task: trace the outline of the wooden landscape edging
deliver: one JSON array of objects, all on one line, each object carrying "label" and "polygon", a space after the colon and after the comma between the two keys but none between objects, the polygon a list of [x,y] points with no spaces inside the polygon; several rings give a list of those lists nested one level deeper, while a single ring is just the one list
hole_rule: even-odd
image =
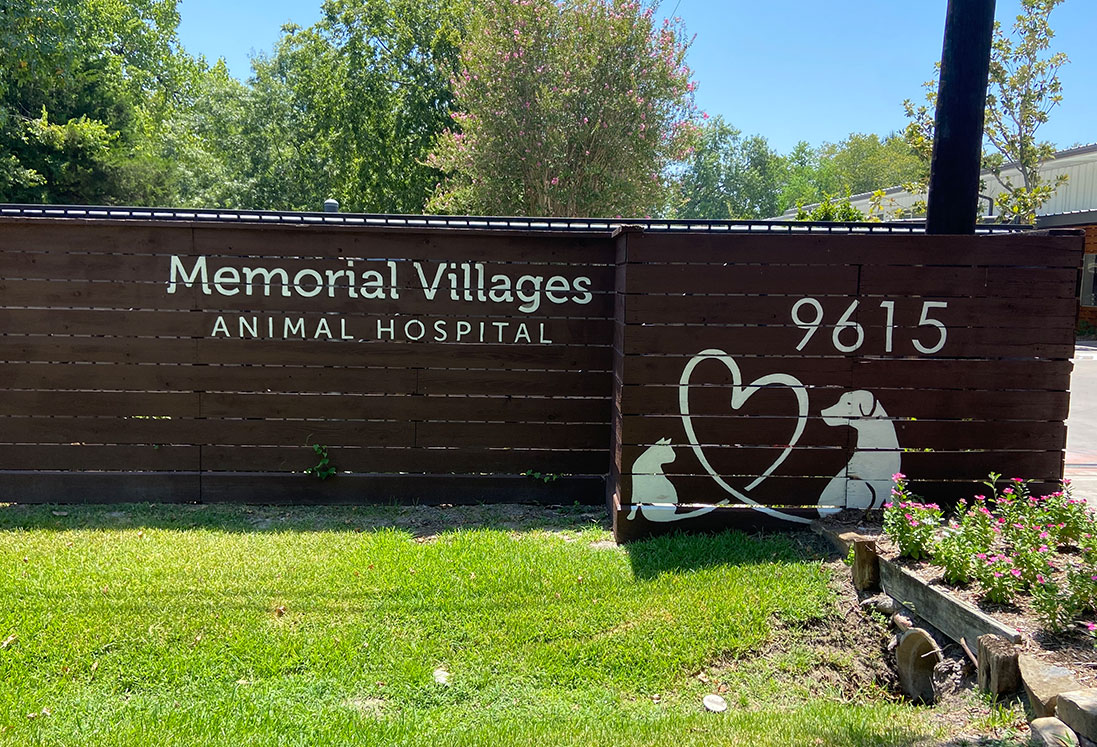
[{"label": "wooden landscape edging", "polygon": [[880,558],[880,579],[882,589],[910,610],[927,621],[951,639],[958,642],[963,641],[972,648],[980,636],[990,633],[997,635],[1012,643],[1020,643],[1021,633],[1004,625],[966,602],[936,588],[888,559]]},{"label": "wooden landscape edging", "polygon": [[[875,559],[879,566],[880,588],[914,614],[919,616],[954,641],[965,644],[973,649],[980,636],[992,633],[1012,643],[1018,643],[1022,640],[1019,632],[1001,623],[970,604],[948,593],[929,584],[892,561],[877,555]],[[822,525],[818,522],[813,522],[811,528],[830,542],[839,553],[846,554],[852,543],[862,537],[854,532],[841,533]]]},{"label": "wooden landscape edging", "polygon": [[[219,223],[183,221],[2,217],[0,226],[0,501],[146,500],[296,502],[609,501],[619,540],[671,529],[710,531],[718,527],[804,526],[822,511],[879,504],[900,467],[923,496],[945,496],[997,469],[1051,482],[1061,477],[1082,238],[1071,232],[939,237],[861,233],[652,232],[634,228],[576,231]],[[336,476],[323,482],[310,475],[314,444],[327,448]]]}]

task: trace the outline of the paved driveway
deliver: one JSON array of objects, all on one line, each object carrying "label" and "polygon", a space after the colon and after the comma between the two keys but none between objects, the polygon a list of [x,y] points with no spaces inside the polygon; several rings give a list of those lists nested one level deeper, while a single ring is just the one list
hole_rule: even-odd
[{"label": "paved driveway", "polygon": [[1079,342],[1076,348],[1075,367],[1072,375],[1070,409],[1068,425],[1066,456],[1066,476],[1071,478],[1077,495],[1086,497],[1093,504],[1097,504],[1097,342]]}]

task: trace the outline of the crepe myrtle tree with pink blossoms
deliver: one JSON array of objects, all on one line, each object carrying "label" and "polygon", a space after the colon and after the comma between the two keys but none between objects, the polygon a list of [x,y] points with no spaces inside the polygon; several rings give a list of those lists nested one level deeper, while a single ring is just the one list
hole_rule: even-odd
[{"label": "crepe myrtle tree with pink blossoms", "polygon": [[689,155],[698,135],[698,114],[693,97],[695,85],[684,59],[689,45],[679,19],[658,22],[653,5],[627,0],[486,0],[473,20],[462,49],[462,69],[453,82],[458,112],[453,115],[453,126],[440,136],[427,161],[445,174],[426,205],[429,212],[596,217],[636,217],[654,214],[667,202],[668,167]]}]

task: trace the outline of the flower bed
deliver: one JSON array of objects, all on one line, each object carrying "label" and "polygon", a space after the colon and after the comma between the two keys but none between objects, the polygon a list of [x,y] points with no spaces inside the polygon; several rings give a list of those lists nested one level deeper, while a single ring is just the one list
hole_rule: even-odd
[{"label": "flower bed", "polygon": [[955,511],[947,519],[940,506],[921,502],[910,492],[905,475],[895,474],[892,501],[884,507],[883,531],[896,547],[899,557],[912,559],[915,570],[940,570],[941,581],[947,586],[975,595],[979,601],[1031,612],[1043,632],[1055,635],[1071,632],[1093,637],[1097,629],[1093,621],[1097,606],[1097,521],[1082,499],[1072,498],[1068,482],[1061,490],[1045,495],[1031,495],[1026,481],[1018,477],[1003,482],[1000,475],[992,474],[987,482],[989,493],[958,501]]}]

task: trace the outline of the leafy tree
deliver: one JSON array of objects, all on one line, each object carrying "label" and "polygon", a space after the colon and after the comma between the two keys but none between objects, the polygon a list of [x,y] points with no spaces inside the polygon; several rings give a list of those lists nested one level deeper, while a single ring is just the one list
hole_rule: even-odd
[{"label": "leafy tree", "polygon": [[829,197],[844,194],[858,194],[905,183],[917,178],[921,174],[922,162],[902,135],[890,134],[882,138],[875,134],[852,133],[839,143],[825,143],[815,150],[807,142],[800,142],[786,158],[789,175],[782,196],[784,206],[823,202]]},{"label": "leafy tree", "polygon": [[225,135],[239,144],[232,193],[222,197],[227,204],[261,208],[318,210],[324,199],[334,196],[347,210],[419,213],[441,173],[424,163],[431,144],[450,121],[453,102],[451,80],[457,70],[461,35],[468,12],[468,0],[327,0],[321,21],[308,29],[287,25],[273,55],[252,61],[254,73],[238,127]]},{"label": "leafy tree", "polygon": [[787,178],[787,168],[784,159],[769,147],[767,141],[761,136],[743,137],[741,131],[727,124],[722,117],[717,116],[706,123],[701,130],[699,143],[687,162],[681,178],[681,204],[676,214],[682,218],[731,219],[758,219],[772,217],[785,209],[780,196]]},{"label": "leafy tree", "polygon": [[246,178],[242,165],[248,163],[243,133],[250,93],[247,87],[229,74],[223,59],[208,67],[204,60],[196,60],[190,70],[189,81],[176,105],[165,112],[150,131],[150,139],[154,142],[157,157],[172,165],[170,188],[172,205],[182,207],[253,207],[240,200]]},{"label": "leafy tree", "polygon": [[833,192],[846,191],[852,194],[864,193],[875,189],[895,186],[917,177],[921,169],[921,161],[902,136],[894,133],[882,138],[875,134],[851,133],[846,139],[837,144],[827,143],[820,148],[820,159],[829,163],[830,179],[827,188]]},{"label": "leafy tree", "polygon": [[687,46],[680,26],[669,21],[660,27],[653,21],[654,9],[629,0],[486,0],[473,20],[461,57],[463,68],[454,86],[461,112],[454,116],[454,124],[439,140],[428,162],[446,173],[427,206],[429,211],[504,214],[597,216],[638,216],[652,213],[667,202],[668,165],[685,156],[695,133],[691,73],[684,63]]},{"label": "leafy tree", "polygon": [[[1062,101],[1061,86],[1057,72],[1069,60],[1064,52],[1048,52],[1054,33],[1049,24],[1050,13],[1063,0],[1022,0],[1022,13],[1018,15],[1013,26],[1015,41],[1005,35],[997,24],[992,49],[985,126],[986,137],[995,150],[985,158],[985,163],[1004,189],[997,201],[1002,215],[1025,222],[1034,222],[1036,212],[1068,178],[1064,175],[1049,183],[1039,173],[1040,163],[1053,157],[1056,148],[1049,141],[1037,141],[1036,130],[1048,120],[1050,111]],[[1018,164],[1022,183],[1017,184],[1000,173],[1007,161]]]},{"label": "leafy tree", "polygon": [[0,0],[0,45],[5,50],[0,60],[0,200],[32,202],[152,203],[167,198],[170,167],[156,156],[147,135],[150,127],[163,113],[182,81],[180,72],[186,61],[175,36],[178,19],[175,0]]},{"label": "leafy tree", "polygon": [[[1021,10],[1012,27],[1012,38],[1006,35],[996,21],[992,46],[984,129],[985,141],[983,163],[1003,188],[997,199],[1001,221],[1034,222],[1037,211],[1068,178],[1063,175],[1050,183],[1040,175],[1040,163],[1054,156],[1055,148],[1051,142],[1037,140],[1037,129],[1048,120],[1050,113],[1062,100],[1058,70],[1069,60],[1064,53],[1049,51],[1054,34],[1049,22],[1050,14],[1063,0],[1021,0]],[[904,106],[909,122],[903,135],[923,161],[922,175],[907,186],[908,191],[916,193],[926,191],[934,134],[934,112],[937,95],[937,79],[926,82],[926,101],[921,106],[905,100]],[[1010,164],[1018,167],[1022,183],[1018,184],[1001,172]]]},{"label": "leafy tree", "polygon": [[838,188],[831,164],[821,158],[821,151],[806,141],[799,141],[791,152],[785,157],[787,178],[782,190],[781,197],[782,210],[798,205],[820,201],[824,194],[836,192]]}]

